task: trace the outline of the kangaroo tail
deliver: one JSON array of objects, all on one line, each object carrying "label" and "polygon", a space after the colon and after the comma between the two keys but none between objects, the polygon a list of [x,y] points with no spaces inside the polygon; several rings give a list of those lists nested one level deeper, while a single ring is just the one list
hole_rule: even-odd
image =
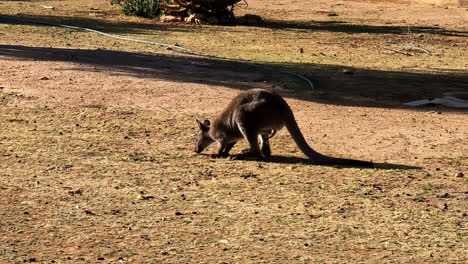
[{"label": "kangaroo tail", "polygon": [[319,165],[341,165],[350,166],[367,167],[372,168],[374,163],[370,162],[350,159],[337,158],[324,155],[319,153],[310,147],[306,141],[295,119],[291,109],[289,109],[289,115],[285,125],[296,144],[303,153],[312,160],[313,163]]}]

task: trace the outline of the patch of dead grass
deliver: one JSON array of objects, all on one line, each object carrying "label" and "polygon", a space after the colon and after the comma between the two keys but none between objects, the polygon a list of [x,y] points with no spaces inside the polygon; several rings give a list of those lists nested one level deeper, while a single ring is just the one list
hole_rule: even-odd
[{"label": "patch of dead grass", "polygon": [[[39,262],[95,261],[154,262],[178,263],[183,262],[212,263],[220,260],[228,262],[380,262],[384,261],[439,263],[463,262],[463,239],[466,235],[466,194],[463,189],[466,179],[444,174],[440,171],[347,169],[296,164],[261,163],[252,161],[211,160],[191,153],[193,139],[189,133],[180,133],[192,129],[186,116],[167,115],[150,111],[95,108],[19,108],[2,106],[0,118],[1,128],[0,178],[2,237],[2,261],[19,262],[34,259]],[[298,155],[284,149],[281,155]],[[287,139],[280,136],[278,145]]]}]

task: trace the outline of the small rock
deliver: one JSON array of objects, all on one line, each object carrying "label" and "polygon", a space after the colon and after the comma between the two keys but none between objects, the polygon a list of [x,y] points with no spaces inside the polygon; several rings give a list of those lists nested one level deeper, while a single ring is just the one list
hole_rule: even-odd
[{"label": "small rock", "polygon": [[298,51],[298,52],[302,54],[303,52],[304,54],[304,49],[303,48],[299,48]]},{"label": "small rock", "polygon": [[139,200],[148,200],[156,198],[154,196],[146,195],[137,195],[136,199],[137,198]]},{"label": "small rock", "polygon": [[38,80],[49,80],[49,78],[44,76],[45,77],[43,77]]},{"label": "small rock", "polygon": [[95,213],[91,212],[93,211],[85,210],[84,213],[88,215],[95,215]]},{"label": "small rock", "polygon": [[78,195],[82,195],[83,194],[81,190],[80,189],[73,191],[69,191],[68,194],[72,196]]},{"label": "small rock", "polygon": [[461,172],[460,172],[456,174],[456,178],[457,177],[461,178],[464,177],[464,174]]},{"label": "small rock", "polygon": [[452,196],[448,193],[446,193],[442,195],[438,195],[437,198],[449,198]]},{"label": "small rock", "polygon": [[255,178],[258,176],[256,174],[250,173],[249,174],[245,174],[240,176],[240,177],[246,179],[251,178]]},{"label": "small rock", "polygon": [[428,200],[426,198],[422,197],[417,197],[412,199],[414,200],[412,201],[419,202],[425,202]]},{"label": "small rock", "polygon": [[176,216],[180,216],[184,214],[181,212],[175,212],[175,213]]}]

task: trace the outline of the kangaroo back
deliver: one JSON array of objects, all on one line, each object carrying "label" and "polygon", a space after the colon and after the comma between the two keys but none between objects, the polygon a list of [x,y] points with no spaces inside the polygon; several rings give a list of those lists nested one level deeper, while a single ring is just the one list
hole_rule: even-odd
[{"label": "kangaroo back", "polygon": [[305,155],[311,159],[314,164],[323,165],[339,165],[352,166],[369,167],[373,167],[372,162],[363,161],[350,159],[337,158],[324,155],[319,153],[310,147],[310,146],[306,141],[296,121],[293,112],[288,105],[288,113],[286,114],[285,125],[294,141],[299,148]]}]

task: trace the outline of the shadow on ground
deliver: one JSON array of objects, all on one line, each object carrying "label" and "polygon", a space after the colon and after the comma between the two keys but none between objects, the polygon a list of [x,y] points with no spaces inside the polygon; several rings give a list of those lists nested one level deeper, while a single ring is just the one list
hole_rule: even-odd
[{"label": "shadow on ground", "polygon": [[[256,87],[260,82],[284,78],[295,79],[296,83],[302,81],[292,76],[257,68],[244,63],[227,61],[219,59],[185,55],[181,54],[157,54],[126,52],[113,50],[87,50],[22,46],[20,45],[0,45],[0,56],[18,59],[45,61],[59,61],[76,63],[75,70],[90,71],[99,71],[108,70],[109,74],[166,80],[174,82],[197,83],[212,85],[220,85],[236,89],[247,89]],[[389,72],[348,68],[345,74],[342,67],[333,65],[297,64],[299,65],[287,65],[288,69],[312,69],[306,75],[316,83],[316,90],[308,93],[288,93],[283,96],[296,96],[300,99],[329,104],[377,107],[397,107],[406,102],[419,99],[440,97],[444,92],[468,92],[468,75],[461,73],[429,74],[394,72]],[[303,83],[304,90],[308,89],[307,84]],[[275,68],[275,65],[263,65]]]},{"label": "shadow on ground", "polygon": [[237,89],[246,89],[251,87],[243,81],[242,82],[238,74],[247,73],[252,70],[251,66],[220,60],[204,58],[195,56],[183,55],[151,54],[127,52],[111,50],[90,50],[36,47],[30,47],[14,45],[0,45],[0,56],[26,60],[43,61],[58,61],[75,63],[76,67],[72,70],[93,71],[100,72],[108,70],[109,74],[135,77],[142,78],[150,78],[166,80],[175,82],[194,83],[200,83],[212,85],[221,85]]},{"label": "shadow on ground", "polygon": [[[115,21],[103,19],[77,16],[59,16],[37,15],[24,15],[0,15],[0,24],[13,25],[29,25],[49,27],[56,27],[59,25],[66,25],[78,27],[92,28],[92,29],[105,32],[111,34],[135,34],[144,35],[148,34],[148,30],[158,31],[185,32],[192,32],[200,29],[199,26],[183,23],[158,23],[151,19],[143,20],[148,23],[139,22],[119,21]],[[100,11],[102,16],[113,15],[112,11]],[[83,16],[88,16],[89,11],[83,11]],[[230,31],[231,29],[219,28],[220,31]],[[216,31],[216,28],[210,28],[210,31]],[[99,11],[93,10],[94,14]],[[232,31],[236,31],[233,26]]]},{"label": "shadow on ground", "polygon": [[[21,25],[32,25],[28,20],[37,22],[34,25],[51,26],[56,23],[84,27],[90,26],[98,30],[105,30],[109,33],[142,33],[143,29],[174,31],[189,31],[200,30],[199,27],[183,23],[155,23],[150,20],[146,23],[136,22],[127,22],[119,21],[114,22],[98,18],[67,16],[31,15],[21,15],[17,16],[9,15],[0,15],[0,23],[4,24]],[[404,35],[408,34],[408,26],[382,25],[377,26],[356,24],[344,21],[304,21],[267,20],[246,26],[288,30],[301,30],[309,32],[319,31],[338,32],[350,34],[387,34]],[[447,30],[441,27],[433,26],[411,26],[411,34],[426,34],[463,37],[468,37],[468,31]],[[236,31],[235,27],[229,28],[230,27],[216,28],[214,27],[209,30],[232,31]],[[102,16],[112,15],[112,11],[100,11]],[[86,16],[89,12],[83,11]],[[92,12],[99,12],[97,9]],[[236,25],[235,22],[230,25]]]},{"label": "shadow on ground", "polygon": [[[64,24],[83,27],[91,27],[97,30],[104,30],[108,33],[118,34],[119,33],[133,33],[144,34],[144,31],[149,29],[153,30],[176,31],[185,32],[189,31],[200,30],[200,27],[183,23],[155,23],[150,20],[146,23],[136,22],[111,21],[97,18],[68,16],[30,15],[0,15],[0,23],[4,24],[21,25],[31,25],[32,23],[27,21],[35,21],[34,25],[49,26],[54,26],[51,24]],[[266,20],[262,22],[243,26],[259,27],[263,28],[301,31],[312,32],[318,31],[337,32],[352,34],[387,34],[404,35],[408,34],[408,26],[382,25],[370,25],[356,24],[344,21],[294,21],[272,20]],[[432,26],[412,26],[410,29],[412,34],[427,34],[449,36],[468,37],[468,31],[448,30],[440,27]],[[236,31],[236,27],[211,27],[209,31]],[[100,11],[102,16],[112,15],[112,11]],[[89,11],[83,11],[83,15],[88,15]],[[99,11],[93,10],[94,14]],[[231,24],[236,26],[236,23]]]},{"label": "shadow on ground", "polygon": [[[272,163],[289,164],[305,164],[316,165],[310,159],[298,157],[283,156],[279,156],[275,155],[270,157],[269,158],[266,162]],[[374,167],[374,168],[378,169],[393,170],[391,169],[410,170],[414,170],[421,169],[421,167],[409,166],[400,164],[382,163],[373,163]],[[323,166],[327,166],[343,168],[361,168],[363,167],[355,166],[330,165],[320,165]]]},{"label": "shadow on ground", "polygon": [[[267,161],[261,161],[266,163],[289,164],[303,164],[307,165],[318,166],[317,164],[314,164],[314,162],[307,158],[276,155],[268,157]],[[383,163],[373,163],[375,169],[390,170],[398,169],[399,170],[417,170],[422,169],[421,167],[411,166],[401,164]],[[359,166],[353,166],[331,165],[319,165],[321,166],[325,166],[341,168],[364,168]],[[206,154],[199,154],[206,157],[212,157],[212,155]],[[236,161],[238,155],[233,155],[232,158]],[[237,161],[241,162],[242,158]]]},{"label": "shadow on ground", "polygon": [[[395,26],[393,25],[377,26],[354,24],[343,21],[293,21],[269,20],[252,26],[274,29],[289,29],[309,31],[319,31],[338,32],[352,34],[389,34],[404,35],[408,34],[408,26]],[[455,36],[468,37],[468,32],[464,31],[449,30],[439,27],[432,27],[412,26],[410,29],[412,34],[419,34],[423,33],[428,34],[450,36]]]},{"label": "shadow on ground", "polygon": [[[282,70],[287,69],[293,72],[300,71],[313,81],[316,90],[310,91],[308,84],[290,75],[249,66],[245,63],[231,62],[220,59],[189,56],[177,54],[171,55],[132,53],[113,50],[88,50],[21,46],[17,45],[0,45],[0,55],[30,60],[65,61],[77,63],[77,70],[90,71],[93,67],[80,67],[79,64],[91,66],[108,67],[112,73],[141,78],[154,78],[178,82],[201,83],[211,85],[220,85],[237,89],[246,89],[256,87],[259,82],[267,81],[277,83],[287,87],[305,87],[301,89],[310,93],[297,95],[301,99],[330,104],[376,107],[397,107],[407,102],[415,100],[440,97],[447,92],[468,92],[468,73],[459,71],[434,74],[380,71],[329,65],[304,63],[302,64],[262,65]],[[143,29],[148,29],[162,31],[190,31],[199,30],[199,27],[183,24],[146,23],[111,21],[89,17],[1,15],[0,24],[31,24],[25,20],[46,21],[41,26],[53,26],[47,23],[56,23],[95,28],[112,34],[133,33],[144,34]],[[407,26],[374,26],[350,24],[346,22],[334,21],[317,21],[305,22],[283,21],[267,21],[253,26],[313,31],[319,30],[354,34],[359,33],[386,34],[407,34]],[[436,27],[414,27],[413,32],[459,36],[468,33],[461,31],[449,31]],[[209,30],[236,31],[235,27],[228,29],[224,27],[214,27]],[[296,96],[290,93],[283,96]]]}]

